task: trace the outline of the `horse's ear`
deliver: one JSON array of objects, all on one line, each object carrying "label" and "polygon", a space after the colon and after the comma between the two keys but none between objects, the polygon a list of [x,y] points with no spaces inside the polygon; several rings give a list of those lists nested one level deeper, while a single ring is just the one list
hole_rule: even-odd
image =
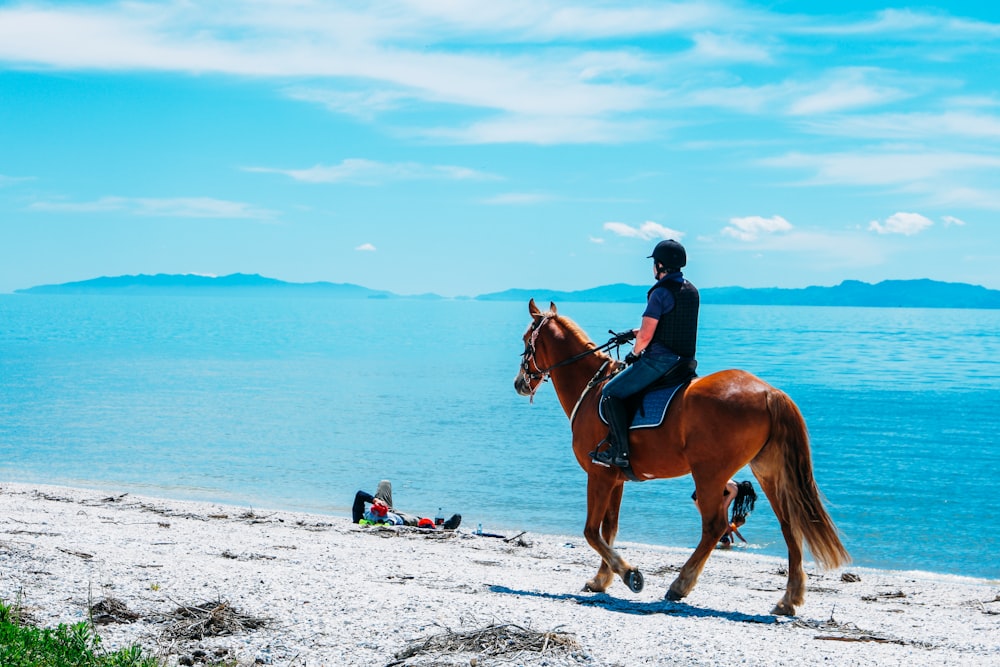
[{"label": "horse's ear", "polygon": [[532,297],[529,302],[529,313],[532,317],[536,317],[540,315],[540,311],[535,303]]},{"label": "horse's ear", "polygon": [[555,303],[550,301],[550,312],[554,314],[558,313],[557,312],[557,309]]}]

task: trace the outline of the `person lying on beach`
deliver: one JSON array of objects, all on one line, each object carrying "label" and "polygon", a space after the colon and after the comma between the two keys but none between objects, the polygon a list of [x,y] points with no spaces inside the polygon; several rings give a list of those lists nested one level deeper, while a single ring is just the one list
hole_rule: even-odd
[{"label": "person lying on beach", "polygon": [[[462,518],[460,514],[454,514],[449,519],[438,521],[399,511],[393,507],[392,500],[391,483],[387,480],[381,480],[374,495],[361,490],[356,493],[352,509],[352,521],[361,525],[404,525],[431,528],[435,528],[439,525],[446,530],[453,530],[459,526]],[[371,506],[366,509],[366,504]]]},{"label": "person lying on beach", "polygon": [[[748,542],[737,529],[745,525],[748,516],[753,510],[757,497],[751,481],[743,481],[738,483],[731,479],[727,483],[722,503],[724,513],[729,511],[731,506],[731,515],[729,524],[726,531],[720,540],[720,548],[730,548],[734,542],[733,534],[746,544]],[[696,492],[693,492],[691,497],[697,508],[698,504]]]}]

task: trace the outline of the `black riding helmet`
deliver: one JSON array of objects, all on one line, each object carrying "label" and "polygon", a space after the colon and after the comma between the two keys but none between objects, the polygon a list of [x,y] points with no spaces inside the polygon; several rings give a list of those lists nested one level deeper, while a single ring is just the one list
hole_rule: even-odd
[{"label": "black riding helmet", "polygon": [[677,241],[671,239],[662,241],[657,244],[649,258],[653,258],[659,263],[668,268],[674,268],[678,269],[686,266],[686,252],[683,246]]}]

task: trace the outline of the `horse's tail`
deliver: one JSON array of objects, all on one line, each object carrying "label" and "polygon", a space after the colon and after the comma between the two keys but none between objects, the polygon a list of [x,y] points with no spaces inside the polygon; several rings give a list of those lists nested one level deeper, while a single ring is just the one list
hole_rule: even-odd
[{"label": "horse's tail", "polygon": [[820,493],[814,478],[808,432],[803,416],[798,408],[788,395],[779,390],[772,389],[768,392],[767,403],[771,419],[770,445],[778,447],[780,454],[780,473],[775,477],[776,500],[797,542],[803,537],[817,561],[825,568],[837,568],[849,562],[850,558],[838,535],[835,525],[823,506]]}]

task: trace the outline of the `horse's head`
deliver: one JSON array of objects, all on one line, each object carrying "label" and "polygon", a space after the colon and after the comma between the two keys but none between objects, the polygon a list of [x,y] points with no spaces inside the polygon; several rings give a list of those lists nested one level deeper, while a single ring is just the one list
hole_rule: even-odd
[{"label": "horse's head", "polygon": [[551,360],[546,357],[545,338],[539,339],[540,335],[546,327],[557,315],[555,303],[550,303],[550,310],[542,313],[532,298],[529,303],[529,310],[532,320],[528,326],[523,337],[524,345],[520,367],[514,382],[515,389],[519,395],[533,397],[539,387],[547,378]]}]

